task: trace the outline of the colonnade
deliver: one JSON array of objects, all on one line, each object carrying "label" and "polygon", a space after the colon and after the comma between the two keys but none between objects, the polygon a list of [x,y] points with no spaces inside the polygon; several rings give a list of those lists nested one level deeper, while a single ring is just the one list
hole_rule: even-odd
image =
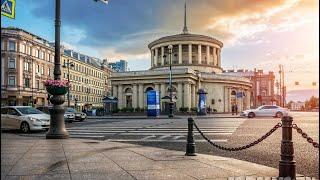
[{"label": "colonnade", "polygon": [[[132,94],[130,93],[132,97],[132,107],[135,108],[139,107],[141,108],[145,108],[147,104],[146,103],[145,89],[149,87],[153,88],[153,89],[158,91],[160,96],[160,99],[165,96],[170,94],[167,90],[168,88],[168,84],[164,83],[145,84],[139,83],[140,84],[124,85],[120,84],[118,85],[114,85],[112,86],[113,90],[113,96],[118,98],[118,108],[125,108],[126,106],[126,98],[125,89],[130,88],[132,89]],[[177,97],[176,105],[178,109],[182,107],[187,107],[189,108],[196,107],[197,103],[196,102],[196,85],[189,82],[180,82],[176,83],[173,83],[173,85],[177,91],[174,93]]]},{"label": "colonnade", "polygon": [[[173,44],[173,57],[175,57],[179,60],[177,62],[173,61],[172,60],[173,64],[199,64],[215,66],[221,67],[221,59],[220,52],[221,54],[221,49],[213,46],[197,44]],[[166,55],[167,59],[169,58],[168,53],[168,46],[159,46],[161,47],[152,48],[151,51],[151,66],[153,67],[164,66],[165,64],[165,60],[164,55]],[[183,45],[188,47],[188,51],[183,51]],[[196,45],[197,50],[196,52],[192,52],[193,47],[195,47]],[[198,62],[193,62],[193,59],[197,61]],[[204,48],[204,50],[201,49]],[[179,51],[174,51],[177,50]]]}]

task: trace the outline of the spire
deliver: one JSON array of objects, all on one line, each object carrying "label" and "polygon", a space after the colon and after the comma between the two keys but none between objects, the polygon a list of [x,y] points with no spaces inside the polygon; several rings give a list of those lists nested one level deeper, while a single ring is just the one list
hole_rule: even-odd
[{"label": "spire", "polygon": [[183,34],[188,34],[188,31],[186,23],[187,20],[186,15],[186,4],[185,2],[185,6],[184,19],[184,23]]}]

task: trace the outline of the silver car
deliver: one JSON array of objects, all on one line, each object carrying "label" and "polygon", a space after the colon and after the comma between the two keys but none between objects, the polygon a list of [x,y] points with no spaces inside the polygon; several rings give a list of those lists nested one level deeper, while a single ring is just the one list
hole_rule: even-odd
[{"label": "silver car", "polygon": [[287,115],[289,110],[287,108],[283,108],[275,105],[264,105],[254,109],[252,109],[246,110],[240,113],[241,116],[243,116],[251,118],[260,116],[263,117],[275,117],[280,118],[284,115]]},{"label": "silver car", "polygon": [[7,106],[5,107],[1,107],[1,128],[4,129],[19,129],[24,133],[28,133],[29,131],[36,130],[45,130],[49,129],[50,123],[50,116],[32,107],[28,106]]}]

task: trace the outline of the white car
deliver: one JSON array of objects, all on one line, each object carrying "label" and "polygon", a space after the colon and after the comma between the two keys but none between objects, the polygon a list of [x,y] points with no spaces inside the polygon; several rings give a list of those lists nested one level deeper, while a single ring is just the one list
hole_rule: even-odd
[{"label": "white car", "polygon": [[50,123],[50,116],[32,107],[28,106],[4,106],[6,107],[1,107],[1,128],[6,129],[20,129],[23,133],[27,133],[32,130],[45,130],[49,129]]},{"label": "white car", "polygon": [[267,116],[271,117],[275,117],[280,118],[283,116],[288,114],[288,110],[287,108],[283,108],[275,105],[264,105],[262,106],[261,106],[256,109],[252,109],[246,110],[240,113],[241,116],[244,116],[250,118],[261,116],[267,117]]}]

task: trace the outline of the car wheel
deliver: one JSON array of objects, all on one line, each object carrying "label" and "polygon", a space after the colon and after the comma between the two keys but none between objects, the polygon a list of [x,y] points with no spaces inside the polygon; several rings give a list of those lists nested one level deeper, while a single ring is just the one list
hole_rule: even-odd
[{"label": "car wheel", "polygon": [[86,119],[80,119],[79,121],[81,122],[85,120]]},{"label": "car wheel", "polygon": [[26,122],[22,122],[20,128],[20,130],[24,133],[28,133],[30,130],[29,124]]},{"label": "car wheel", "polygon": [[253,112],[251,112],[248,114],[248,118],[252,118],[256,116],[255,115]]},{"label": "car wheel", "polygon": [[276,118],[282,118],[283,114],[282,112],[277,112],[276,114]]}]

